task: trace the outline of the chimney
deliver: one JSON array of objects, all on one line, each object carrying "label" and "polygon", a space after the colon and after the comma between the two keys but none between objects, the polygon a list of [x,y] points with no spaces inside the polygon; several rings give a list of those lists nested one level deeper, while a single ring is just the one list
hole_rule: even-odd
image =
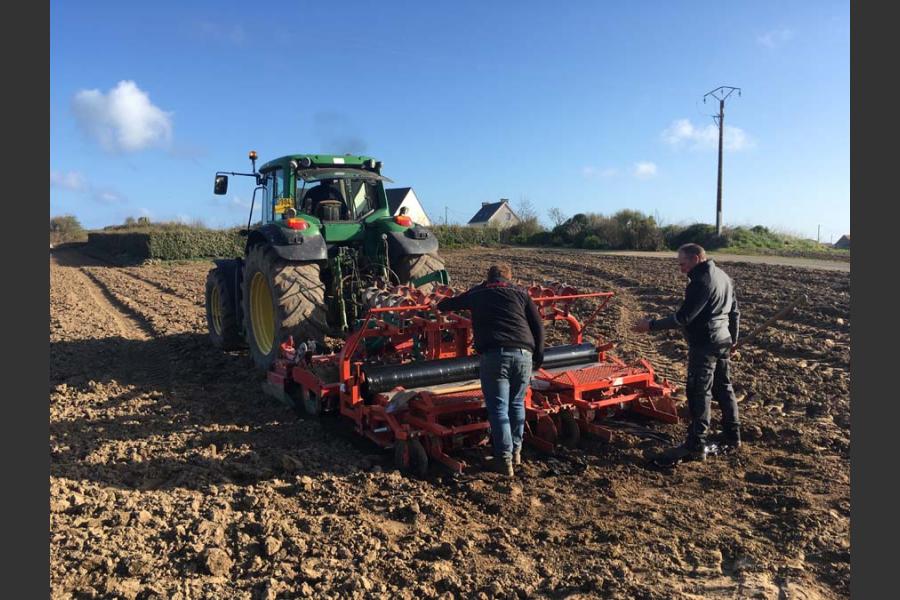
[{"label": "chimney", "polygon": [[485,207],[489,205],[491,203],[489,202],[482,202],[482,207]]},{"label": "chimney", "polygon": [[505,198],[501,198],[500,201],[502,203],[509,203],[509,199]]}]

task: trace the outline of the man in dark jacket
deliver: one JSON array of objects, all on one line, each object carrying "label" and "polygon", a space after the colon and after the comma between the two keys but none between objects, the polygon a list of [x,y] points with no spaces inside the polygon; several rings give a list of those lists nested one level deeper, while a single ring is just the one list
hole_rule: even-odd
[{"label": "man in dark jacket", "polygon": [[690,281],[686,288],[684,301],[674,315],[658,320],[643,319],[636,322],[633,328],[636,333],[681,327],[684,331],[689,345],[689,354],[686,390],[691,419],[686,441],[666,454],[667,458],[675,460],[687,459],[704,460],[707,449],[706,445],[710,424],[710,410],[711,398],[715,398],[723,413],[722,424],[725,450],[736,450],[740,445],[740,429],[738,408],[730,376],[730,356],[739,334],[739,310],[731,279],[707,257],[703,248],[696,244],[687,244],[678,249],[678,260],[681,272],[686,274]]},{"label": "man in dark jacket", "polygon": [[512,273],[509,264],[500,264],[489,267],[487,281],[458,296],[445,299],[438,304],[439,311],[470,310],[473,324],[474,346],[480,356],[480,378],[490,424],[494,456],[494,469],[504,475],[513,476],[513,465],[521,464],[521,448],[524,431],[525,412],[524,401],[533,368],[539,368],[543,361],[544,341],[543,325],[537,307],[525,290],[511,283]]}]

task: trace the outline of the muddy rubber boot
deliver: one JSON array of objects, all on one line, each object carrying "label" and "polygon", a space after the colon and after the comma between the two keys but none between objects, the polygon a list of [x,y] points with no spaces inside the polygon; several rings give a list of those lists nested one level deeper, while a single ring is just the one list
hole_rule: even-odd
[{"label": "muddy rubber boot", "polygon": [[522,462],[521,459],[521,448],[517,448],[519,449],[515,449],[514,448],[512,461],[514,466],[520,466]]},{"label": "muddy rubber boot", "polygon": [[661,466],[673,466],[681,462],[690,461],[705,461],[707,454],[707,449],[705,444],[695,445],[689,445],[685,443],[664,451],[654,458],[653,462]]},{"label": "muddy rubber boot", "polygon": [[731,453],[736,452],[740,449],[742,444],[739,429],[734,429],[732,430],[723,432],[722,440],[721,444],[722,452],[727,453]]},{"label": "muddy rubber boot", "polygon": [[489,470],[493,472],[498,473],[507,477],[513,477],[514,475],[513,463],[511,459],[494,458],[489,465]]}]

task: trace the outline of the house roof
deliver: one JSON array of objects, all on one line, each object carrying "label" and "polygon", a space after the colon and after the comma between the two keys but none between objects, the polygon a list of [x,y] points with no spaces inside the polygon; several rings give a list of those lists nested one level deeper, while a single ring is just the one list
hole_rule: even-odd
[{"label": "house roof", "polygon": [[502,200],[494,203],[483,203],[482,206],[476,214],[470,219],[469,224],[475,223],[486,222],[505,204],[509,204],[506,200]]},{"label": "house roof", "polygon": [[411,187],[403,187],[399,188],[385,189],[388,201],[389,209],[392,214],[397,211],[403,201],[412,189]]}]

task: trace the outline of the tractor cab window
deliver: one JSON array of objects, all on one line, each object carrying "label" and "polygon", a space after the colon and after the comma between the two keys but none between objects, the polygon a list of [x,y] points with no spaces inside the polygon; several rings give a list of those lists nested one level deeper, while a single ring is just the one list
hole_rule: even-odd
[{"label": "tractor cab window", "polygon": [[284,193],[284,169],[278,168],[269,172],[266,177],[265,192],[262,207],[263,214],[262,219],[263,223],[271,222],[279,218],[285,209],[291,205],[291,201],[285,202],[281,197]]},{"label": "tractor cab window", "polygon": [[351,199],[351,208],[354,219],[360,219],[373,210],[376,206],[376,197],[377,189],[373,182],[369,182],[361,180],[345,180],[343,183],[348,189],[348,195]]},{"label": "tractor cab window", "polygon": [[377,182],[381,180],[391,181],[385,177],[366,171],[354,169],[311,169],[298,172],[297,185],[295,193],[298,210],[316,216],[324,221],[349,220],[359,220],[377,207]]}]

